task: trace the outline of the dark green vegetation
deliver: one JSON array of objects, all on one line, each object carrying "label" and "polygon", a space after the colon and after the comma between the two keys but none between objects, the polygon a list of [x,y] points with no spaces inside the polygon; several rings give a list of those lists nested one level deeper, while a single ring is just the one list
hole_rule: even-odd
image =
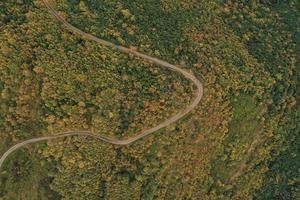
[{"label": "dark green vegetation", "polygon": [[[32,148],[30,152],[26,149],[24,150],[20,150],[15,156],[11,156],[7,163],[1,172],[1,189],[0,193],[1,197],[6,197],[3,199],[37,199],[41,200],[52,199],[58,199],[61,197],[56,193],[50,189],[50,184],[52,181],[52,175],[57,170],[52,166],[56,164],[53,162],[48,162],[39,156],[32,158],[31,155],[36,153]],[[42,148],[40,145],[36,147]]]},{"label": "dark green vegetation", "polygon": [[[299,94],[299,38],[300,4],[297,0],[285,1],[250,1],[246,3],[229,1],[157,0],[132,1],[90,0],[57,0],[52,2],[69,22],[87,32],[117,43],[163,59],[172,63],[180,63],[202,80],[205,88],[203,100],[194,113],[177,123],[129,147],[118,147],[82,137],[75,137],[52,141],[46,144],[32,145],[15,153],[5,164],[1,172],[0,199],[183,199],[271,199],[288,200],[297,199],[300,195],[299,125],[300,121]],[[39,135],[54,134],[61,131],[79,129],[90,129],[97,132],[122,138],[158,123],[186,105],[193,95],[190,83],[174,73],[148,63],[100,46],[68,32],[48,12],[40,0],[2,0],[0,4],[0,127],[0,153],[16,142]]]}]

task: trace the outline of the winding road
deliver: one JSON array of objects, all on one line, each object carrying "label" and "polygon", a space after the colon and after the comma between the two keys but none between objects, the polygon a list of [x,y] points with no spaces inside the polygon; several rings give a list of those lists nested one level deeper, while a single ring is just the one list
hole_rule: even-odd
[{"label": "winding road", "polygon": [[201,82],[192,74],[186,71],[179,67],[154,57],[149,56],[134,50],[121,46],[115,44],[98,38],[90,34],[86,33],[70,24],[62,17],[58,13],[51,4],[46,0],[42,0],[52,15],[54,15],[67,29],[75,34],[81,35],[85,38],[96,42],[101,45],[115,49],[119,51],[127,54],[131,54],[135,56],[143,59],[147,61],[167,68],[171,70],[179,73],[194,83],[197,88],[195,91],[195,97],[192,103],[186,107],[186,108],[160,124],[152,128],[142,131],[134,136],[126,139],[120,140],[119,139],[96,134],[90,131],[72,131],[60,133],[55,135],[47,136],[43,136],[30,139],[19,143],[13,146],[5,152],[2,156],[0,160],[0,170],[2,165],[8,156],[15,151],[20,148],[26,145],[33,143],[59,138],[73,136],[85,136],[90,137],[101,140],[108,143],[116,145],[128,145],[133,143],[140,139],[141,139],[177,121],[192,111],[199,103],[202,98],[203,94],[203,87]]}]

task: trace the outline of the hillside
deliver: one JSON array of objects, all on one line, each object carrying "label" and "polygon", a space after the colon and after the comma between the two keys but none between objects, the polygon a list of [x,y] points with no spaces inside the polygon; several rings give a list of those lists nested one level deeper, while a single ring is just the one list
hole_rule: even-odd
[{"label": "hillside", "polygon": [[[299,61],[300,51],[300,4],[299,0],[283,1],[266,0],[238,2],[234,1],[158,0],[131,1],[107,0],[48,0],[66,21],[84,32],[105,40],[162,60],[180,67],[200,80],[204,87],[202,99],[194,110],[176,122],[128,146],[118,146],[83,136],[68,137],[31,144],[14,152],[5,162],[0,171],[0,200],[86,199],[90,200],[107,199],[217,199],[228,200],[252,199],[267,200],[271,199],[296,200],[300,195],[300,179],[299,175],[300,161],[300,109],[299,105],[300,69]],[[1,0],[0,8],[0,155],[4,153],[12,146],[22,141],[41,136],[52,136],[65,131],[75,130],[89,130],[96,134],[122,139],[131,137],[166,120],[192,103],[196,87],[180,74],[154,63],[103,45],[70,31],[50,13],[42,0]]]}]

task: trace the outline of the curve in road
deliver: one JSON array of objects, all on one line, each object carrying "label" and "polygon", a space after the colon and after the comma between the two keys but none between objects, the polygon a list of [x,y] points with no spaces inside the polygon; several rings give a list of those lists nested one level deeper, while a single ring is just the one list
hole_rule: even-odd
[{"label": "curve in road", "polygon": [[93,35],[86,33],[72,25],[63,18],[58,13],[51,4],[47,0],[43,0],[44,3],[52,15],[53,15],[70,31],[83,37],[96,42],[104,46],[112,48],[127,54],[131,54],[135,56],[143,59],[149,62],[154,63],[172,70],[181,74],[186,78],[193,82],[197,88],[195,93],[195,97],[192,103],[183,110],[179,112],[170,118],[158,125],[152,128],[143,131],[139,133],[132,137],[125,139],[121,140],[114,138],[96,134],[90,131],[76,131],[64,132],[59,134],[48,136],[43,136],[30,139],[19,143],[13,146],[5,152],[2,156],[0,160],[0,168],[8,156],[16,150],[26,145],[33,143],[59,138],[73,136],[85,136],[90,137],[101,140],[108,143],[116,145],[127,145],[131,144],[140,139],[177,121],[192,111],[199,103],[203,95],[203,88],[202,84],[193,74],[189,73],[181,68],[167,62],[154,57],[149,56],[134,50],[121,46],[115,44],[101,39]]}]

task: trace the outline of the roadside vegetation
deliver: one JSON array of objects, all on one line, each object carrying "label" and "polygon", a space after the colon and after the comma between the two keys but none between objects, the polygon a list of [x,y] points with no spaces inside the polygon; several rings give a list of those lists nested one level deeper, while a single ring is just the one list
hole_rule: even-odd
[{"label": "roadside vegetation", "polygon": [[[147,0],[142,1],[80,0],[54,0],[50,1],[70,23],[84,31],[113,42],[182,66],[196,75],[204,83],[204,95],[200,104],[193,113],[176,123],[130,146],[119,147],[82,137],[72,137],[29,146],[16,152],[4,165],[0,173],[0,199],[142,199],[276,199],[293,200],[300,196],[299,124],[300,120],[299,93],[299,35],[300,5],[297,0],[285,1],[265,1],[237,2],[233,1]],[[152,127],[188,105],[193,96],[192,84],[176,73],[102,46],[70,33],[48,12],[41,0],[2,0],[0,7],[0,154],[19,141],[42,135],[47,135],[69,130],[91,130],[97,133],[122,138],[132,135],[143,129]]]}]

